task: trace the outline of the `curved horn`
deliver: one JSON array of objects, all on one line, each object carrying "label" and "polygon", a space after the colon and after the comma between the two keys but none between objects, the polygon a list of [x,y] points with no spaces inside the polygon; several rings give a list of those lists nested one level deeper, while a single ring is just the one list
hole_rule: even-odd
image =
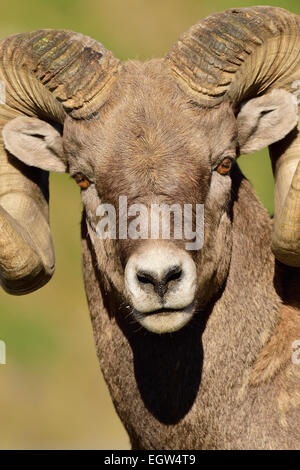
[{"label": "curved horn", "polygon": [[[300,18],[296,15],[278,7],[261,7],[233,9],[208,17],[187,31],[173,47],[166,58],[180,86],[201,105],[205,107],[212,107],[228,99],[236,109],[242,101],[270,91],[276,88],[282,88],[292,93],[298,93],[294,86],[300,85]],[[300,266],[300,217],[299,198],[300,124],[297,131],[277,144],[273,144],[270,152],[275,178],[275,223],[272,244],[272,248],[277,258],[284,263],[293,266]]]},{"label": "curved horn", "polygon": [[48,173],[22,164],[4,149],[2,131],[5,124],[19,115],[33,116],[62,125],[67,114],[76,119],[89,119],[96,115],[111,89],[117,76],[119,61],[97,41],[77,33],[60,30],[42,30],[34,32],[16,35],[3,40],[0,44],[0,83],[2,92],[0,98],[0,271],[0,283],[7,292],[15,294],[22,294],[30,292],[44,285],[52,276],[54,269],[54,255],[48,217]]}]

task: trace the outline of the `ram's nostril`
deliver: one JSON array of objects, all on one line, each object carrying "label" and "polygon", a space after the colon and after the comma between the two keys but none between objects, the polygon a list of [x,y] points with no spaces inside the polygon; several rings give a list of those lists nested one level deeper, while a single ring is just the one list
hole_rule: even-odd
[{"label": "ram's nostril", "polygon": [[138,271],[136,275],[139,282],[143,284],[151,284],[154,286],[155,286],[157,282],[154,277],[153,275],[148,272],[144,271]]},{"label": "ram's nostril", "polygon": [[168,271],[165,276],[165,282],[168,283],[172,281],[176,281],[180,279],[182,276],[183,272],[180,266],[175,266],[168,270]]}]

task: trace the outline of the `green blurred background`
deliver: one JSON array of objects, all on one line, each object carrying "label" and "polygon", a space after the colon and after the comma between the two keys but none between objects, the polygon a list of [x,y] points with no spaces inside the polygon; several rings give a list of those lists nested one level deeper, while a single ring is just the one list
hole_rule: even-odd
[{"label": "green blurred background", "polygon": [[[22,297],[12,297],[0,291],[0,340],[5,340],[7,347],[7,365],[0,365],[0,449],[86,449],[129,449],[129,440],[115,412],[98,366],[81,274],[80,231],[81,203],[78,189],[67,175],[51,175],[51,198],[50,213],[52,230],[56,251],[56,271],[50,283],[37,293]],[[0,33],[1,38],[11,34],[43,28],[64,28],[84,33],[98,40],[123,60],[130,58],[143,59],[161,56],[167,51],[179,35],[200,19],[214,12],[229,8],[255,5],[261,3],[240,0],[200,2],[196,0],[11,0],[1,0]],[[273,185],[271,171],[266,151],[240,158],[240,166],[253,183],[260,198],[270,213],[273,209]],[[277,1],[271,5],[284,7],[296,13],[300,13],[299,0]]]}]

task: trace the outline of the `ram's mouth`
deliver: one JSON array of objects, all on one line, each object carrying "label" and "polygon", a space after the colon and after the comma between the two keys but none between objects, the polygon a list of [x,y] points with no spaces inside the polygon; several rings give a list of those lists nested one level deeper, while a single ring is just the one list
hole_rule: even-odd
[{"label": "ram's mouth", "polygon": [[175,332],[183,327],[190,321],[193,316],[194,312],[194,302],[182,309],[176,309],[164,308],[150,312],[144,313],[133,309],[133,314],[135,319],[145,328],[151,332],[160,334],[167,333]]}]

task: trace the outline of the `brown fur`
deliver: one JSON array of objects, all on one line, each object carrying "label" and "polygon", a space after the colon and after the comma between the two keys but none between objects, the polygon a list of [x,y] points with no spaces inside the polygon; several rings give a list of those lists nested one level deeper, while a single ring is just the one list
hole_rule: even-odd
[{"label": "brown fur", "polygon": [[[228,102],[212,110],[204,110],[188,100],[171,80],[158,60],[146,64],[130,63],[125,65],[117,92],[104,107],[100,121],[85,123],[66,122],[65,146],[68,156],[76,155],[76,161],[69,156],[71,172],[83,170],[94,177],[98,192],[83,193],[85,208],[83,219],[83,261],[85,284],[94,330],[97,351],[101,367],[117,411],[129,434],[134,448],[161,449],[185,449],[300,448],[299,436],[290,429],[299,418],[297,371],[293,375],[289,356],[292,337],[300,336],[298,312],[282,303],[300,305],[288,286],[298,282],[299,270],[285,268],[275,261],[270,249],[271,221],[238,169],[234,167],[230,179],[214,174],[215,165],[224,155],[235,155],[237,143],[236,122]],[[100,240],[95,236],[94,209],[100,201],[116,203],[119,194],[127,194],[130,202],[205,202],[205,244],[203,249],[193,254],[198,270],[197,310],[192,322],[176,333],[159,336],[144,330],[133,320],[124,290],[124,267],[129,256],[143,242]]]},{"label": "brown fur", "polygon": [[[255,224],[251,225],[253,214],[243,217],[243,204],[247,204],[251,198],[254,206],[253,212],[258,216],[257,224],[269,231],[267,216],[257,203],[248,184],[244,181],[239,190],[239,202],[235,206],[234,238],[231,265],[226,284],[215,301],[197,314],[193,321],[181,331],[173,335],[157,336],[139,328],[131,322],[115,289],[111,286],[106,290],[103,284],[103,275],[96,267],[95,248],[91,243],[83,222],[83,257],[85,284],[92,315],[97,350],[100,364],[117,410],[131,438],[134,448],[186,449],[201,448],[299,448],[298,435],[290,431],[299,416],[299,407],[293,408],[294,412],[289,421],[289,428],[282,424],[282,409],[288,410],[291,397],[287,390],[295,397],[294,382],[295,378],[288,375],[283,388],[282,381],[252,384],[249,380],[255,363],[265,344],[269,342],[277,323],[277,315],[281,303],[273,284],[274,262],[267,244],[266,231],[258,236]],[[282,372],[286,376],[290,367],[288,361]],[[253,270],[248,264],[253,256]],[[241,257],[241,252],[248,253],[249,257]]]},{"label": "brown fur", "polygon": [[[235,158],[238,152],[237,122],[229,101],[211,109],[203,109],[182,92],[163,61],[155,60],[146,63],[128,62],[120,68],[120,79],[112,94],[97,116],[90,120],[77,121],[67,117],[64,127],[63,142],[70,175],[82,172],[92,183],[82,194],[84,208],[82,224],[83,272],[99,361],[117,411],[128,432],[134,448],[155,449],[280,449],[300,447],[299,434],[295,430],[300,417],[299,399],[300,369],[290,361],[292,341],[300,336],[299,305],[299,269],[287,268],[275,260],[270,248],[271,238],[271,221],[256,197],[251,186],[235,165],[228,176],[221,176],[215,169],[225,156]],[[176,333],[160,335],[150,333],[134,320],[124,286],[124,268],[131,254],[146,242],[142,240],[100,240],[96,234],[96,209],[100,202],[110,202],[118,208],[118,195],[127,195],[129,204],[140,201],[148,206],[153,202],[205,204],[205,237],[203,249],[192,253],[197,269],[198,282],[194,317],[187,325]],[[183,246],[183,240],[171,240],[167,242]]]}]

